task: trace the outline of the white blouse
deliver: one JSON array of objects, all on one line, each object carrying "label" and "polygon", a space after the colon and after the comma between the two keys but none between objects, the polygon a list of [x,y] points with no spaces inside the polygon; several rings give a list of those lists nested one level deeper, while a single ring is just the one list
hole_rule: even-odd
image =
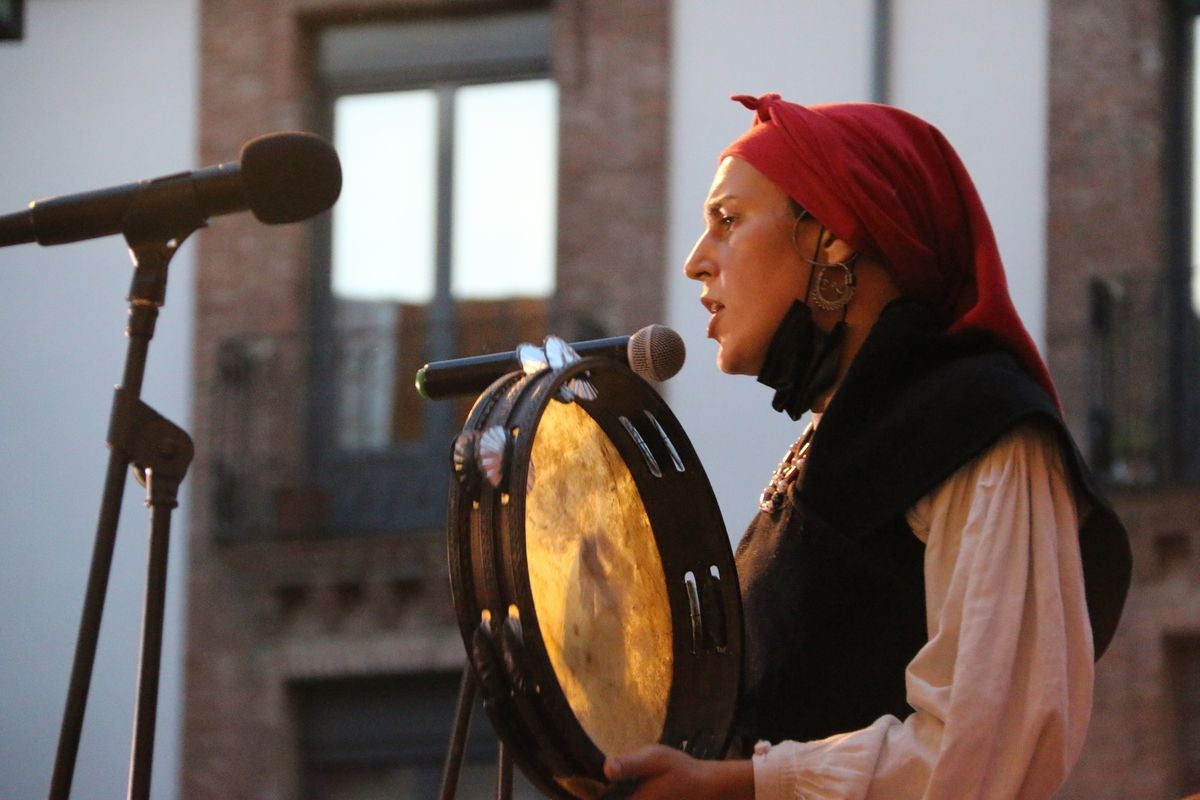
[{"label": "white blouse", "polygon": [[908,665],[906,675],[907,702],[915,711],[903,720],[884,715],[867,728],[812,742],[759,743],[753,758],[756,800],[811,800],[818,798],[1032,799],[1049,797],[1064,782],[1082,747],[1092,706],[1093,648],[1084,592],[1075,504],[1058,445],[1049,430],[1025,424],[1012,431],[911,508],[906,519],[924,544],[928,642]]}]

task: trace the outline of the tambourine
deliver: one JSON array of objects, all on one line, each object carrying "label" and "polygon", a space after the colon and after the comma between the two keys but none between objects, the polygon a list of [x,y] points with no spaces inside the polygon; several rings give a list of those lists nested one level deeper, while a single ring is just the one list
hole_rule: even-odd
[{"label": "tambourine", "polygon": [[526,369],[498,379],[477,401],[453,447],[448,526],[450,577],[459,624],[490,720],[526,777],[551,797],[598,798],[610,790],[602,773],[603,760],[654,743],[665,743],[700,758],[723,758],[728,745],[741,676],[742,632],[741,606],[731,548],[712,489],[680,424],[651,386],[615,360],[579,359],[560,341],[548,338],[545,350],[527,345],[518,350]]}]

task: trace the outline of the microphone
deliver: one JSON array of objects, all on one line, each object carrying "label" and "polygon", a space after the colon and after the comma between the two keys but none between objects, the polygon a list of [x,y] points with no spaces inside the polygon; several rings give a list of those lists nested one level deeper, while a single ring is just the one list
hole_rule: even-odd
[{"label": "microphone", "polygon": [[127,226],[135,225],[140,233],[188,233],[204,225],[208,217],[248,210],[261,222],[271,224],[298,222],[331,207],[340,194],[342,179],[340,162],[332,146],[315,134],[299,132],[278,132],[256,137],[245,144],[237,161],[99,190],[33,201],[26,211],[0,216],[0,247],[37,241],[41,245],[60,244],[127,232]]},{"label": "microphone", "polygon": [[[603,357],[616,360],[628,366],[636,374],[646,380],[664,381],[672,377],[682,368],[686,353],[682,338],[672,328],[654,323],[630,335],[583,341],[569,344],[582,357]],[[463,395],[479,394],[501,376],[523,367],[515,349],[508,352],[465,357],[428,363],[416,373],[416,388],[423,397],[434,400]]]}]

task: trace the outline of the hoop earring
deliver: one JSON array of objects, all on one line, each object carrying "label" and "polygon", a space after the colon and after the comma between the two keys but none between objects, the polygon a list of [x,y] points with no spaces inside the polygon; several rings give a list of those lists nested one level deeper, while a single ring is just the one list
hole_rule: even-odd
[{"label": "hoop earring", "polygon": [[800,223],[811,217],[807,210],[802,209],[795,217],[791,239],[794,248],[799,254],[799,246],[797,242],[797,235]]},{"label": "hoop earring", "polygon": [[[827,263],[813,262],[812,288],[809,297],[811,303],[821,310],[836,311],[844,309],[854,296],[856,284],[856,276],[851,266],[857,257],[857,252],[845,262]],[[827,271],[834,268],[842,269],[843,279],[839,286],[835,283]]]}]

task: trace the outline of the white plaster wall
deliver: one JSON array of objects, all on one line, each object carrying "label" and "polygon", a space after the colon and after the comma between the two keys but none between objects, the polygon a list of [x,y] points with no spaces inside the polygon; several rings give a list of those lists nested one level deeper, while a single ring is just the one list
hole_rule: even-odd
[{"label": "white plaster wall", "polygon": [[892,102],[936,124],[952,142],[972,176],[989,213],[1007,271],[1014,302],[1035,340],[1044,347],[1047,186],[1048,48],[1049,13],[1046,0],[1012,0],[1002,3],[973,0],[893,0]]},{"label": "white plaster wall", "polygon": [[[777,91],[788,99],[805,103],[870,100],[874,3],[870,0],[808,0],[783,4],[775,0],[744,0],[735,7],[709,0],[679,0],[674,5],[672,115],[666,322],[683,334],[690,356],[682,372],[667,385],[667,396],[693,442],[715,488],[732,540],[738,540],[772,469],[801,428],[770,408],[771,391],[749,378],[723,376],[714,366],[715,344],[703,338],[708,317],[698,303],[699,285],[682,278],[681,266],[701,228],[701,206],[721,149],[750,125],[752,113],[726,99],[731,94]],[[995,225],[1017,303],[1036,338],[1041,337],[1044,271],[1046,68],[1046,0],[994,3],[984,0],[893,0],[891,101],[926,117],[944,130],[972,172]]]},{"label": "white plaster wall", "polygon": [[[126,296],[132,269],[122,238],[47,248],[27,244],[0,251],[0,594],[0,798],[15,800],[47,797],[90,561],[107,455],[105,440],[113,386],[121,381],[125,350]],[[20,211],[32,199],[105,187],[195,166],[197,0],[36,0],[26,3],[25,40],[0,44],[0,214]],[[72,797],[121,798],[126,790],[149,523],[140,486],[129,480]],[[142,398],[170,419],[187,428],[192,310],[192,251],[187,243],[172,264],[167,299],[152,346]],[[181,609],[187,494],[174,520],[153,797],[177,797]]]}]

